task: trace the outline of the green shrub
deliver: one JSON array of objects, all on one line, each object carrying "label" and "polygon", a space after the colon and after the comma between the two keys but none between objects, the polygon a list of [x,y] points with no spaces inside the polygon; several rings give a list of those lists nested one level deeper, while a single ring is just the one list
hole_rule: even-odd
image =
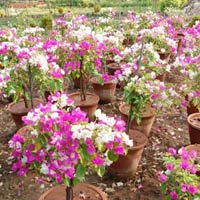
[{"label": "green shrub", "polygon": [[89,4],[88,0],[83,0],[83,6],[84,8],[89,6]]},{"label": "green shrub", "polygon": [[61,14],[65,13],[64,12],[64,9],[61,7],[58,8],[58,13]]},{"label": "green shrub", "polygon": [[42,27],[47,30],[51,30],[53,25],[53,20],[52,16],[50,16],[46,15],[48,16],[43,16],[41,20],[41,27]]},{"label": "green shrub", "polygon": [[93,8],[95,4],[93,3],[95,2],[89,2],[88,5],[88,7]]},{"label": "green shrub", "polygon": [[101,8],[101,5],[99,4],[94,4],[94,8],[93,6],[94,10],[95,14],[96,13],[100,12]]},{"label": "green shrub", "polygon": [[195,15],[191,18],[193,19],[189,22],[188,26],[191,27],[195,25],[196,21],[200,21],[200,15]]},{"label": "green shrub", "polygon": [[4,17],[4,12],[2,11],[0,11],[0,16],[1,18]]},{"label": "green shrub", "polygon": [[32,27],[36,27],[37,25],[37,21],[35,19],[31,18],[29,20],[29,26]]},{"label": "green shrub", "polygon": [[188,1],[186,0],[160,0],[160,10],[161,12],[165,12],[165,9],[171,7],[176,8],[180,8]]}]

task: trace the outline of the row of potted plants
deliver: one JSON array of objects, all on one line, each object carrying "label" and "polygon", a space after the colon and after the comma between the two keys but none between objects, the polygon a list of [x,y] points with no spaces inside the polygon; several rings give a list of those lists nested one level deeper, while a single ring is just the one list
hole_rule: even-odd
[{"label": "row of potted plants", "polygon": [[[137,131],[128,131],[132,128],[142,132],[147,136],[140,134],[140,140],[143,136],[144,144],[139,144],[140,148],[129,147],[128,155],[124,157],[123,145],[118,148],[119,160],[109,168],[118,174],[122,173],[132,174],[137,168],[128,169],[131,164],[124,166],[124,160],[138,163],[142,152],[147,141],[155,116],[155,111],[164,106],[168,107],[175,103],[180,104],[179,95],[172,86],[159,77],[169,71],[172,66],[179,67],[185,78],[185,84],[180,88],[186,98],[182,102],[182,106],[191,103],[199,108],[199,47],[199,22],[194,27],[183,30],[178,18],[164,18],[156,14],[143,14],[139,16],[129,13],[128,18],[124,19],[121,34],[118,26],[104,26],[97,28],[96,23],[91,26],[85,16],[76,17],[67,15],[63,18],[55,20],[54,29],[48,35],[44,35],[44,30],[38,27],[26,29],[20,36],[13,30],[8,29],[2,34],[0,50],[1,62],[1,70],[0,89],[16,101],[23,97],[19,102],[27,108],[17,111],[21,116],[26,115],[30,108],[36,107],[41,101],[34,100],[33,96],[39,88],[42,94],[46,92],[54,93],[58,91],[63,91],[66,80],[79,80],[80,92],[69,95],[77,107],[86,112],[90,121],[96,118],[96,122],[89,122],[85,115],[78,109],[72,110],[68,107],[72,104],[67,96],[56,93],[57,96],[49,97],[51,102],[30,111],[23,121],[33,129],[24,131],[28,137],[25,142],[24,136],[14,135],[13,141],[18,137],[17,145],[22,142],[18,150],[11,140],[10,144],[20,161],[14,165],[13,169],[19,170],[19,174],[23,175],[28,170],[23,166],[32,165],[38,169],[40,173],[46,171],[48,176],[66,184],[69,188],[67,193],[70,197],[71,179],[75,178],[74,183],[83,180],[87,165],[91,160],[95,169],[101,176],[106,168],[102,167],[98,168],[98,164],[103,162],[103,157],[94,153],[90,158],[83,153],[86,143],[93,149],[92,141],[87,141],[79,136],[79,138],[72,138],[71,144],[77,139],[85,146],[80,146],[80,160],[81,164],[72,169],[63,169],[62,164],[68,162],[68,157],[60,162],[54,160],[54,152],[57,159],[63,153],[67,153],[68,149],[62,149],[62,145],[70,139],[64,132],[69,130],[69,134],[84,133],[84,137],[94,132],[94,137],[98,137],[98,133],[103,137],[106,131],[111,136],[110,129],[101,129],[110,121],[116,126],[118,131],[123,131],[119,126],[125,123],[118,120],[115,125],[113,117],[108,119],[105,115],[95,114],[99,99],[104,102],[109,102],[113,100],[117,82],[121,85],[124,92],[124,99],[125,103],[120,106],[121,117],[127,122],[126,131],[127,135],[122,134],[127,140],[128,134],[135,142],[138,136]],[[104,92],[96,92],[99,96],[86,92],[86,82],[92,77],[91,81],[96,89],[102,85],[113,84],[110,91],[110,87],[104,88]],[[118,69],[111,78],[107,73],[108,63],[116,61]],[[113,151],[113,144],[108,143],[107,149],[111,148],[108,155],[109,159],[116,161],[117,157]],[[129,31],[133,33],[132,44],[123,42]],[[53,161],[53,166],[49,166],[36,156]],[[56,100],[66,107],[64,110],[56,107]],[[135,161],[131,156],[131,151],[137,151],[138,156]],[[184,33],[181,39],[182,46],[180,46],[180,39],[176,37],[180,32]],[[106,149],[97,145],[97,150],[103,150],[99,153],[105,153]],[[42,148],[52,146],[49,152],[44,152]],[[64,173],[64,178],[57,174],[57,170]],[[11,104],[10,109],[17,108],[16,104]],[[91,112],[88,108],[90,104],[94,106]],[[120,171],[115,165],[121,163]],[[62,169],[54,168],[59,164]],[[188,93],[188,87],[193,91]],[[22,127],[22,121],[17,125]],[[94,96],[94,102],[90,102]],[[84,158],[87,162],[84,165]],[[71,173],[72,177],[67,176]],[[80,162],[76,160],[75,164]],[[93,163],[95,159],[97,163]]]}]

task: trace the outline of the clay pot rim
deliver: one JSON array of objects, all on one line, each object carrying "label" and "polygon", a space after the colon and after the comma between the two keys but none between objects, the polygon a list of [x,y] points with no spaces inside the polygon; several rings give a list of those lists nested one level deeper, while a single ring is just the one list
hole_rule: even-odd
[{"label": "clay pot rim", "polygon": [[[102,196],[102,200],[107,200],[106,194],[97,187],[87,183],[80,183],[77,185],[83,185],[81,186],[89,188],[97,192],[100,196],[101,198]],[[44,200],[44,197],[49,193],[57,188],[62,187],[62,188],[66,188],[66,186],[62,185],[57,185],[59,186],[55,186],[46,191],[40,196],[38,200]]]},{"label": "clay pot rim", "polygon": [[[196,147],[200,149],[200,144],[196,144],[198,143],[194,144],[191,144],[185,147],[186,151],[191,151],[189,150],[192,146],[193,149]],[[200,153],[199,156],[197,151],[197,153],[197,157],[200,157]]]},{"label": "clay pot rim", "polygon": [[[98,104],[99,100],[100,100],[99,96],[93,93],[86,92],[86,96],[90,95],[91,96],[95,97],[96,98],[93,104],[90,104],[92,106]],[[80,92],[74,92],[69,94],[68,93],[68,97],[72,99],[73,100],[72,96],[79,96],[81,100],[80,94]],[[87,99],[84,101],[80,101],[82,100],[79,101],[83,103],[77,104],[76,103],[77,108],[78,106],[88,106],[88,104],[86,105],[85,104],[86,101],[87,103]]]},{"label": "clay pot rim", "polygon": [[194,117],[199,116],[200,118],[200,113],[194,113],[190,115],[189,115],[187,119],[188,124],[194,128],[200,130],[200,124],[199,126],[192,124],[191,119]]},{"label": "clay pot rim", "polygon": [[[117,84],[117,80],[109,80],[109,81],[104,83],[102,86],[105,85],[114,85],[112,84],[116,85]],[[97,78],[98,77],[92,77],[90,80],[91,83],[92,81],[92,85],[93,84],[102,85],[98,83]],[[110,76],[110,75],[109,74],[109,76]]]},{"label": "clay pot rim", "polygon": [[[17,102],[12,102],[9,104],[8,105],[8,111],[13,114],[18,114],[22,115],[20,114],[26,115],[27,113],[28,112],[29,112],[31,108],[26,108],[26,111],[22,112],[13,112],[12,107],[17,104],[20,103],[24,102],[24,99],[19,99],[19,101]],[[33,101],[37,101],[41,103],[44,103],[42,99],[40,98],[33,98]]]},{"label": "clay pot rim", "polygon": [[[125,109],[122,109],[122,107],[127,106],[125,102],[123,102],[119,107],[119,111],[123,114],[128,116],[128,113],[125,112]],[[149,106],[151,108],[152,114],[146,115],[144,116],[142,115],[143,120],[144,119],[150,118],[154,116],[155,116],[155,109]]]},{"label": "clay pot rim", "polygon": [[137,130],[131,129],[129,129],[129,133],[131,131],[136,133],[141,134],[141,137],[142,135],[144,139],[145,137],[145,142],[142,144],[140,144],[136,146],[134,144],[134,138],[133,141],[133,146],[128,148],[128,151],[134,151],[142,148],[146,146],[148,142],[148,137],[143,133]]},{"label": "clay pot rim", "polygon": [[120,69],[121,68],[119,63],[115,62],[111,63],[110,63],[106,65],[107,68],[116,69]]}]

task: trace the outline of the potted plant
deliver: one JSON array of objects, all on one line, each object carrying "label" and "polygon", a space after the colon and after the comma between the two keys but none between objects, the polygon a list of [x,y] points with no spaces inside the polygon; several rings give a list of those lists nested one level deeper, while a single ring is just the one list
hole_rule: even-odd
[{"label": "potted plant", "polygon": [[[29,169],[35,169],[40,175],[65,185],[66,192],[61,192],[66,198],[68,200],[75,199],[74,195],[80,195],[80,190],[73,186],[83,181],[88,170],[90,169],[95,170],[100,177],[104,174],[106,165],[109,165],[121,155],[125,154],[127,146],[132,146],[132,141],[124,131],[125,129],[125,123],[119,119],[115,119],[112,117],[108,117],[99,110],[96,112],[97,121],[89,123],[85,113],[80,110],[80,108],[73,109],[69,109],[73,102],[64,94],[58,93],[54,96],[49,97],[50,102],[45,105],[39,105],[36,110],[32,110],[23,119],[28,128],[21,134],[16,133],[9,142],[9,147],[12,148],[12,155],[16,158],[11,168],[17,172],[19,176],[27,173]],[[45,199],[56,191],[51,189],[50,193],[45,193]],[[101,193],[92,191],[97,195]],[[84,195],[88,195],[83,190]],[[83,189],[83,185],[81,185],[81,190]],[[63,110],[63,106],[68,108],[64,109]],[[87,197],[89,198],[93,199],[93,197]],[[106,199],[102,197],[99,199]],[[87,187],[91,190],[90,186]]]},{"label": "potted plant", "polygon": [[168,152],[164,154],[163,159],[164,167],[165,167],[164,171],[160,172],[159,173],[159,178],[161,182],[161,191],[165,194],[167,195],[165,199],[173,199],[171,200],[180,199],[199,199],[200,197],[200,191],[199,178],[196,173],[200,168],[200,164],[194,162],[196,158],[197,154],[196,151],[187,151],[183,146],[178,152],[174,149],[173,148],[169,148]]},{"label": "potted plant", "polygon": [[68,38],[69,42],[69,50],[67,53],[67,58],[64,65],[65,72],[73,79],[79,78],[80,84],[80,92],[70,94],[70,98],[74,100],[76,106],[79,106],[84,111],[88,113],[88,117],[92,120],[94,119],[94,113],[98,105],[99,99],[97,95],[90,93],[86,93],[86,82],[91,76],[97,72],[101,65],[102,51],[104,50],[104,46],[94,35],[86,33],[82,36],[80,36],[82,29],[78,30],[74,30],[72,33],[71,38]]},{"label": "potted plant", "polygon": [[25,29],[20,36],[15,35],[14,39],[10,43],[6,42],[2,43],[4,49],[1,53],[1,58],[3,58],[5,68],[3,73],[3,77],[1,80],[2,87],[1,88],[1,93],[3,93],[12,99],[14,101],[8,107],[17,126],[20,127],[22,126],[21,116],[26,115],[30,108],[32,108],[40,103],[42,103],[41,99],[33,98],[33,88],[39,84],[40,80],[40,75],[44,73],[48,70],[48,64],[44,54],[41,50],[40,45],[35,45],[43,40],[42,33],[44,29],[38,27]]},{"label": "potted plant", "polygon": [[[170,106],[173,102],[173,96],[176,97],[177,95],[171,86],[164,83],[156,79],[156,68],[150,67],[151,70],[148,70],[149,66],[154,66],[154,63],[150,60],[146,62],[146,49],[144,44],[143,47],[140,51],[140,55],[135,57],[135,59],[132,58],[132,63],[128,62],[128,63],[121,66],[121,70],[116,72],[116,76],[121,83],[124,91],[124,99],[125,103],[121,104],[119,108],[120,111],[124,120],[127,121],[127,132],[130,128],[138,130],[144,133],[149,136],[152,125],[155,118],[155,110],[162,106]],[[145,60],[144,64],[142,63],[143,59]]]},{"label": "potted plant", "polygon": [[187,107],[187,111],[188,115],[200,111],[200,73],[199,69],[200,59],[199,55],[200,51],[199,48],[199,44],[198,42],[200,39],[198,32],[198,27],[200,26],[200,23],[195,26],[195,27],[187,29],[185,33],[185,38],[188,38],[185,42],[185,48],[183,52],[177,56],[177,57],[174,63],[174,66],[180,70],[181,74],[183,74],[184,78],[183,82],[180,88],[181,94],[182,94],[184,98],[181,105]]}]

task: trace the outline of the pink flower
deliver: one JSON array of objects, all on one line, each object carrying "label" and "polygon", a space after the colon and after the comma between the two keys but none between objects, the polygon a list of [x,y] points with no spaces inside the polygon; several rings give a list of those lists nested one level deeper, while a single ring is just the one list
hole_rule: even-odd
[{"label": "pink flower", "polygon": [[185,107],[187,106],[187,101],[185,100],[184,99],[181,103],[182,106]]},{"label": "pink flower", "polygon": [[114,152],[116,155],[121,155],[125,154],[125,150],[124,147],[119,145],[120,146],[115,147]]},{"label": "pink flower", "polygon": [[196,174],[197,171],[196,166],[191,164],[189,167],[189,169],[190,173],[195,174]]},{"label": "pink flower", "polygon": [[187,187],[188,185],[184,183],[182,184],[181,185],[181,191],[183,192],[187,192]]},{"label": "pink flower", "polygon": [[159,178],[162,183],[167,182],[168,178],[165,174],[160,174]]},{"label": "pink flower", "polygon": [[178,199],[178,195],[175,191],[171,191],[173,192],[170,192],[171,199],[174,200]]},{"label": "pink flower", "polygon": [[180,167],[180,168],[185,170],[188,169],[189,165],[188,161],[187,160],[183,160],[182,162],[181,160]]},{"label": "pink flower", "polygon": [[171,155],[176,155],[176,150],[173,148],[169,148],[168,151]]},{"label": "pink flower", "polygon": [[96,157],[92,159],[92,163],[98,165],[98,166],[102,166],[104,163],[104,161],[101,157],[97,156]]},{"label": "pink flower", "polygon": [[198,192],[197,188],[192,185],[188,185],[188,191],[193,195],[194,195]]},{"label": "pink flower", "polygon": [[174,165],[171,163],[167,163],[166,166],[167,170],[171,170],[170,171],[174,169]]}]

